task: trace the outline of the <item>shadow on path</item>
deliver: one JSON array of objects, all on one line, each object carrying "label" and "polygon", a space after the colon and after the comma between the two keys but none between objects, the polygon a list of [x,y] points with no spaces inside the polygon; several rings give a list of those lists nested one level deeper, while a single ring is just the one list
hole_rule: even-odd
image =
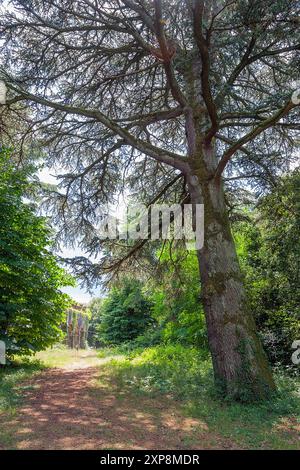
[{"label": "shadow on path", "polygon": [[16,416],[5,414],[0,417],[0,448],[29,449],[175,449],[207,449],[211,448],[228,449],[236,447],[232,442],[209,431],[206,424],[199,420],[183,417],[173,400],[165,398],[136,397],[127,390],[119,389],[106,381],[100,382],[96,380],[99,376],[99,367],[86,366],[83,359],[80,367],[78,363],[70,364],[64,368],[47,370],[24,383],[23,404],[17,411]]}]

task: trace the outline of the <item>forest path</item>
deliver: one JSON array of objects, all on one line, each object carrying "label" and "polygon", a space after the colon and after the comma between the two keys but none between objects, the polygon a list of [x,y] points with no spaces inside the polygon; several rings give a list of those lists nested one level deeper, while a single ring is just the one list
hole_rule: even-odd
[{"label": "forest path", "polygon": [[137,396],[122,388],[108,375],[107,368],[102,368],[112,357],[98,358],[95,351],[78,352],[78,356],[56,368],[47,369],[21,384],[22,394],[22,404],[12,416],[6,413],[0,416],[0,426],[5,432],[0,449],[148,449],[227,449],[234,448],[234,443],[209,431],[206,424],[200,420],[185,417],[174,399],[166,397],[153,398],[145,396]]}]

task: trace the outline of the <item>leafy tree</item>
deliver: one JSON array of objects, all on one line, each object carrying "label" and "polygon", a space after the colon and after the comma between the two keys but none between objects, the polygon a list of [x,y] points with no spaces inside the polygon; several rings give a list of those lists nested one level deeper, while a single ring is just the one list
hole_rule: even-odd
[{"label": "leafy tree", "polygon": [[299,197],[300,181],[299,169],[288,176],[284,176],[270,193],[260,201],[256,211],[249,214],[249,220],[236,224],[235,235],[238,245],[238,251],[246,280],[246,286],[251,309],[254,315],[268,354],[272,362],[291,364],[291,346],[293,341],[300,336],[300,298],[299,294],[300,274],[299,270],[300,262],[300,247],[299,240],[300,218],[300,201]]},{"label": "leafy tree", "polygon": [[100,339],[107,344],[118,344],[132,340],[144,333],[147,327],[151,322],[151,305],[143,293],[141,283],[132,279],[125,279],[120,287],[114,287],[110,292],[108,297],[103,303],[101,318],[100,335]]},{"label": "leafy tree", "polygon": [[24,201],[24,195],[31,191],[28,176],[28,171],[17,170],[10,160],[8,151],[2,149],[0,155],[0,339],[5,341],[8,358],[14,354],[31,354],[36,351],[43,350],[58,340],[60,336],[60,326],[69,302],[69,297],[60,291],[60,287],[73,284],[70,277],[59,265],[56,258],[49,250],[52,243],[50,230],[44,218],[36,215],[34,208],[30,203]]},{"label": "leafy tree", "polygon": [[216,381],[222,385],[224,393],[237,399],[246,395],[264,399],[274,388],[274,383],[255,328],[253,317],[247,306],[246,294],[231,232],[223,185],[236,187],[247,181],[261,192],[294,157],[294,136],[299,128],[297,100],[290,100],[297,74],[299,42],[298,35],[298,2],[294,0],[241,0],[213,2],[209,0],[137,0],[90,1],[14,0],[9,10],[2,10],[1,29],[3,40],[3,64],[1,75],[9,88],[10,96],[7,103],[13,110],[17,102],[24,100],[33,104],[32,130],[43,133],[43,142],[49,146],[52,163],[59,162],[66,172],[62,179],[65,190],[54,195],[57,219],[69,240],[79,237],[91,253],[105,254],[95,266],[89,259],[74,259],[74,270],[90,279],[127,265],[127,261],[144,243],[114,249],[115,260],[111,260],[111,251],[103,249],[95,231],[103,205],[127,183],[148,203],[163,197],[172,188],[177,199],[183,196],[193,203],[205,203],[205,246],[197,252],[202,289],[202,296]]}]

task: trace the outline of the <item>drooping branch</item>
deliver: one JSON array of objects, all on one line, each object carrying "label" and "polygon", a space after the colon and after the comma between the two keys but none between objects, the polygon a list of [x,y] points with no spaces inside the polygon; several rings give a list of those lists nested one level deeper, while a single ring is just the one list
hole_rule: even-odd
[{"label": "drooping branch", "polygon": [[[103,263],[100,269],[102,269],[104,273],[117,272],[125,262],[130,259],[144,247],[148,243],[149,239],[145,238],[146,239],[139,240],[132,246],[130,248],[127,253],[120,258],[114,260],[113,263],[107,264]],[[182,178],[183,174],[178,174],[157,193],[145,206],[149,208],[152,205],[159,201],[166,192],[178,181]]]},{"label": "drooping branch", "polygon": [[256,137],[269,128],[275,125],[280,119],[288,114],[297,105],[290,101],[283,106],[283,107],[270,117],[264,120],[256,127],[250,132],[237,141],[231,146],[228,149],[223,155],[221,159],[218,164],[214,177],[217,181],[221,176],[226,166],[230,160],[233,155],[239,150],[247,143],[251,141]]},{"label": "drooping branch", "polygon": [[9,88],[20,94],[23,100],[28,100],[50,108],[62,111],[69,114],[73,114],[93,118],[102,124],[124,140],[126,144],[154,159],[160,162],[171,166],[185,173],[187,164],[184,160],[184,157],[169,151],[159,148],[147,142],[136,137],[127,130],[127,129],[120,126],[113,120],[108,118],[108,117],[98,110],[90,109],[68,105],[61,103],[52,101],[46,98],[41,97],[19,89],[12,84],[8,84]]}]

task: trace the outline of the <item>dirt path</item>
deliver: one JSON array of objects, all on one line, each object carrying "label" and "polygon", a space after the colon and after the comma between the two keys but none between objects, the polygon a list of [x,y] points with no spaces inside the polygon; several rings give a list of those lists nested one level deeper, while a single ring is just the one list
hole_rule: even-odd
[{"label": "dirt path", "polygon": [[136,397],[108,381],[99,379],[102,364],[110,359],[99,359],[88,356],[79,359],[75,362],[56,369],[48,369],[24,384],[23,404],[14,416],[3,415],[0,420],[1,429],[5,431],[5,442],[0,443],[0,448],[30,449],[185,449],[234,448],[232,442],[210,432],[205,423],[198,420],[187,418],[182,415],[179,408],[173,400],[167,398],[162,400],[146,397]]}]

